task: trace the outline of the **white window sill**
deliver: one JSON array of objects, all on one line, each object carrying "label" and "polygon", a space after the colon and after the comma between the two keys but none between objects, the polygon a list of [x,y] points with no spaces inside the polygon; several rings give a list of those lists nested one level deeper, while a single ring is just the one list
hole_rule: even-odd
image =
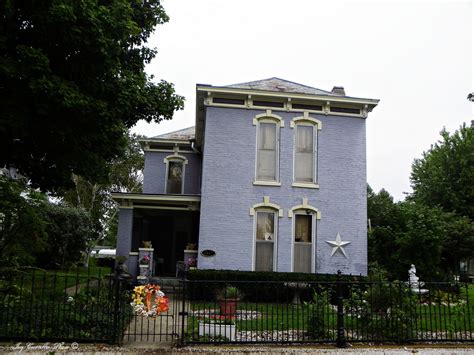
[{"label": "white window sill", "polygon": [[309,183],[302,183],[294,182],[293,184],[292,182],[292,187],[307,188],[315,189],[319,189],[319,184]]},{"label": "white window sill", "polygon": [[254,180],[253,185],[271,186],[281,186],[281,184],[280,182],[272,181],[255,181]]}]

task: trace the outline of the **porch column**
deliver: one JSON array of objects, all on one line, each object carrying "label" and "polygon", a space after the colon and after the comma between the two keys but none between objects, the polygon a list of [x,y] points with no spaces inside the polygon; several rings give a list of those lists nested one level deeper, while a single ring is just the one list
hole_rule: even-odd
[{"label": "porch column", "polygon": [[120,207],[119,214],[118,226],[117,237],[117,241],[116,256],[125,256],[129,260],[129,254],[131,250],[132,242],[133,214],[133,208],[127,207]]}]

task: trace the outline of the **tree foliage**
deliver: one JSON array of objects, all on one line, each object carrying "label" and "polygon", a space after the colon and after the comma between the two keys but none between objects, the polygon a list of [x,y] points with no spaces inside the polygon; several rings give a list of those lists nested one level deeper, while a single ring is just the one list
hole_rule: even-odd
[{"label": "tree foliage", "polygon": [[44,196],[33,191],[29,190],[25,190],[25,184],[20,181],[12,181],[1,175],[0,176],[0,265],[5,266],[28,265],[36,261],[32,251],[42,251],[46,246],[45,242],[46,236],[45,228],[46,224],[41,213],[42,207],[46,201]]},{"label": "tree foliage", "polygon": [[368,216],[371,221],[371,226],[368,237],[368,246],[369,260],[381,266],[387,270],[391,278],[405,279],[410,264],[415,264],[421,275],[426,279],[438,279],[449,273],[459,273],[459,261],[471,256],[474,249],[474,226],[468,218],[458,216],[453,213],[447,212],[438,207],[430,207],[414,201],[406,201],[394,203],[392,198],[385,190],[375,193],[369,187],[368,200]]},{"label": "tree foliage", "polygon": [[445,210],[474,220],[474,127],[469,127],[464,124],[452,134],[443,129],[441,133],[442,140],[433,145],[428,151],[423,153],[423,158],[415,160],[412,166],[411,183],[413,190],[413,194],[411,198],[420,203],[430,206],[438,206]]},{"label": "tree foliage", "polygon": [[95,238],[88,243],[88,250],[91,250],[98,242],[110,245],[115,245],[116,225],[118,221],[117,217],[118,207],[111,197],[111,192],[117,192],[140,193],[142,189],[144,162],[144,153],[139,141],[141,137],[132,134],[127,136],[127,144],[123,155],[110,162],[110,182],[101,184],[89,181],[80,176],[73,175],[74,188],[60,192],[58,196],[69,206],[78,208],[89,214],[94,227],[94,232]]},{"label": "tree foliage", "polygon": [[11,0],[0,3],[0,166],[14,166],[30,179],[32,186],[52,191],[59,187],[73,186],[72,173],[92,182],[104,182],[108,179],[109,162],[122,154],[126,144],[126,131],[140,119],[158,122],[164,119],[171,119],[174,111],[183,107],[183,98],[175,94],[173,85],[164,81],[156,83],[144,71],[144,66],[152,60],[156,52],[145,45],[155,26],[167,22],[168,18],[159,0],[115,0],[55,1]]},{"label": "tree foliage", "polygon": [[94,237],[92,225],[89,215],[84,211],[80,209],[62,205],[57,205],[48,203],[44,207],[44,220],[47,222],[45,231],[47,236],[46,243],[47,247],[42,252],[37,254],[37,263],[43,267],[59,268],[63,269],[82,260],[83,254],[88,252],[87,247],[90,242]]},{"label": "tree foliage", "polygon": [[89,242],[94,237],[91,220],[87,213],[77,208],[50,203],[45,195],[28,187],[24,181],[18,180],[12,180],[0,175],[0,262],[2,266],[14,266],[35,265],[43,267],[66,267],[79,261]]}]

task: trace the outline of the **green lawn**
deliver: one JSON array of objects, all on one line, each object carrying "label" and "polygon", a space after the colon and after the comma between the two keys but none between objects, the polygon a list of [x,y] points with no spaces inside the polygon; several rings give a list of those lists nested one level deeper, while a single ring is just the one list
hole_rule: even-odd
[{"label": "green lawn", "polygon": [[[346,330],[353,331],[364,334],[369,338],[389,338],[395,338],[397,333],[410,337],[419,337],[421,333],[434,332],[433,338],[454,338],[460,334],[465,334],[469,337],[470,332],[474,332],[474,284],[459,293],[459,298],[447,296],[450,301],[450,305],[443,305],[439,299],[435,302],[425,302],[413,304],[414,310],[412,318],[406,318],[406,314],[400,319],[392,309],[385,314],[366,314],[360,318],[360,313],[351,314],[347,311],[344,317]],[[327,306],[316,312],[310,303],[295,307],[287,304],[275,303],[262,303],[240,302],[238,306],[238,312],[258,312],[258,319],[236,319],[235,323],[238,331],[276,331],[295,330],[306,333],[314,324],[325,336],[333,336],[337,328],[337,313],[334,306]],[[193,301],[190,305],[190,312],[201,311],[205,310],[219,312],[219,303]],[[188,334],[193,334],[195,339],[198,331],[198,323],[205,315],[188,317]],[[432,297],[436,296],[435,290]]]}]

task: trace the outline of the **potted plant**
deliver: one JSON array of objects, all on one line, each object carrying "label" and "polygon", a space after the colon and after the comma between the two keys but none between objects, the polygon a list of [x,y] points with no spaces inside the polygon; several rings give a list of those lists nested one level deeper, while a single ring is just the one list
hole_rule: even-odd
[{"label": "potted plant", "polygon": [[148,255],[144,255],[140,261],[139,260],[139,265],[142,266],[148,266],[150,263],[150,256]]},{"label": "potted plant", "polygon": [[195,257],[191,257],[187,259],[186,265],[188,270],[196,269],[197,265],[197,258]]},{"label": "potted plant", "polygon": [[227,285],[217,293],[217,299],[220,304],[220,313],[224,318],[229,319],[234,319],[237,307],[238,302],[242,296],[238,288],[231,285]]}]

